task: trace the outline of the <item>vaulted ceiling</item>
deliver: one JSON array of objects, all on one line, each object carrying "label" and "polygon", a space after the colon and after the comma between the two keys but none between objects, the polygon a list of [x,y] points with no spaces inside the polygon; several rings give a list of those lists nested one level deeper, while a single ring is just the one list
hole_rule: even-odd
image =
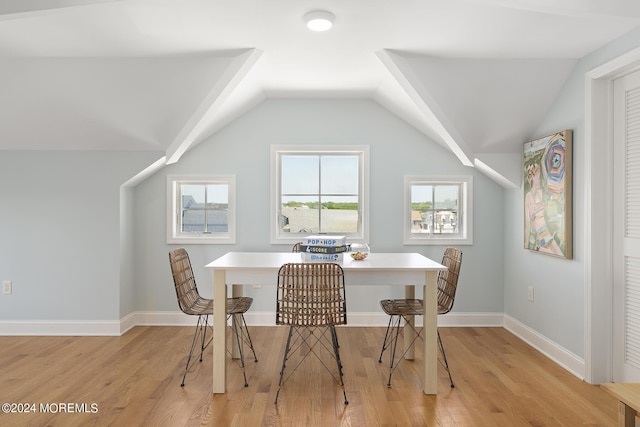
[{"label": "vaulted ceiling", "polygon": [[[640,3],[636,0],[276,0],[2,0],[0,6],[0,149],[101,150],[158,150],[166,152],[167,163],[175,161],[185,151],[265,99],[305,97],[371,98],[454,152],[462,163],[471,166],[480,155],[517,153],[548,110],[579,58],[640,25]],[[305,27],[303,14],[316,9],[331,11],[336,17],[332,30],[316,34]]]}]

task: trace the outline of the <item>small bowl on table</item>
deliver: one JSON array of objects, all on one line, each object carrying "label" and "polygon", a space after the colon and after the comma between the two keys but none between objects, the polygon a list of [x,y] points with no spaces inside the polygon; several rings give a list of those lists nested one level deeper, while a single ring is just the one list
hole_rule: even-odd
[{"label": "small bowl on table", "polygon": [[350,250],[349,252],[352,259],[357,260],[363,260],[367,258],[370,252],[370,249],[368,245],[364,243],[354,243],[350,245]]}]

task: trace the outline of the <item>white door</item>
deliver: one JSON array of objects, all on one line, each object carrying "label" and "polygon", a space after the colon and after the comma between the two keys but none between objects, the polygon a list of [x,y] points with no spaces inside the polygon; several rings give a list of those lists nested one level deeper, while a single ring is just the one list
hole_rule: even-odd
[{"label": "white door", "polygon": [[614,158],[613,219],[613,268],[614,274],[613,305],[613,374],[615,382],[640,382],[640,70],[615,80],[613,105],[614,117]]}]

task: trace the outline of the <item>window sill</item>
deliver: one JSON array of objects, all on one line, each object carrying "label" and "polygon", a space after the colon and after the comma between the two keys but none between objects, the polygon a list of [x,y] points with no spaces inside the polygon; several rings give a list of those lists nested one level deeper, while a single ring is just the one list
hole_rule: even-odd
[{"label": "window sill", "polygon": [[428,238],[405,238],[403,245],[441,245],[439,246],[448,245],[473,245],[473,238],[461,238],[439,237],[432,237]]},{"label": "window sill", "polygon": [[167,244],[209,244],[207,245],[216,244],[235,244],[236,242],[234,238],[228,237],[209,237],[200,236],[196,237],[172,237],[167,239]]}]

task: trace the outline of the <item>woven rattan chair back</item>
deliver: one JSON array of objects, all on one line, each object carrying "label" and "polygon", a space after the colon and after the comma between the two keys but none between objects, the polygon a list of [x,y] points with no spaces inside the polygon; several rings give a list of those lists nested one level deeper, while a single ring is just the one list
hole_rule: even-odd
[{"label": "woven rattan chair back", "polygon": [[192,268],[187,251],[183,248],[173,250],[169,254],[170,262],[178,304],[180,308],[185,314],[194,315],[213,314],[213,308],[212,301],[202,298],[198,291]]},{"label": "woven rattan chair back", "polygon": [[[188,315],[198,316],[191,347],[189,351],[181,385],[185,386],[185,381],[194,353],[195,346],[198,345],[200,349],[199,361],[202,362],[204,351],[212,341],[211,337],[207,338],[207,330],[211,328],[208,321],[209,316],[213,314],[213,300],[201,297],[198,291],[192,268],[187,251],[182,247],[169,252],[169,257],[178,304],[182,312]],[[240,354],[240,365],[243,373],[244,385],[248,385],[246,377],[243,344],[247,343],[257,363],[257,358],[243,314],[251,307],[253,299],[249,297],[237,297],[226,299],[226,310],[227,318],[234,316],[232,328]]]},{"label": "woven rattan chair back", "polygon": [[[276,319],[276,325],[285,325],[289,327],[275,402],[277,404],[281,388],[308,355],[313,354],[322,361],[321,353],[330,349],[336,365],[337,374],[330,369],[328,364],[322,363],[342,388],[344,403],[348,404],[343,377],[344,373],[340,356],[338,338],[335,326],[347,324],[344,274],[342,266],[332,263],[289,263],[281,266],[278,273]],[[296,363],[291,363],[290,373],[285,377],[287,362],[297,353],[301,359]],[[302,348],[308,349],[308,352],[298,351]]]},{"label": "woven rattan chair back", "polygon": [[276,320],[276,325],[305,326],[343,325],[347,323],[347,317],[345,296],[344,273],[340,265],[332,263],[288,263],[281,267],[278,274]]},{"label": "woven rattan chair back", "polygon": [[[382,363],[382,356],[387,348],[391,348],[390,357],[390,371],[387,385],[391,387],[391,377],[399,362],[405,355],[409,347],[405,347],[404,351],[397,361],[395,357],[401,324],[401,318],[405,320],[405,326],[414,329],[413,341],[421,337],[421,330],[416,330],[413,324],[410,320],[415,316],[424,314],[424,304],[422,299],[387,299],[380,301],[383,311],[390,316],[379,359]],[[437,305],[438,315],[446,314],[452,309],[455,299],[462,258],[462,251],[456,248],[448,247],[443,254],[442,263],[448,270],[439,271],[437,281]],[[449,367],[439,330],[437,336],[439,348],[442,355],[443,364],[449,376],[451,387],[455,387]]]},{"label": "woven rattan chair back", "polygon": [[438,314],[447,314],[453,307],[455,298],[462,259],[462,251],[456,248],[448,247],[443,254],[442,265],[446,266],[447,270],[439,272],[437,283],[438,289],[437,299],[438,307]]}]

